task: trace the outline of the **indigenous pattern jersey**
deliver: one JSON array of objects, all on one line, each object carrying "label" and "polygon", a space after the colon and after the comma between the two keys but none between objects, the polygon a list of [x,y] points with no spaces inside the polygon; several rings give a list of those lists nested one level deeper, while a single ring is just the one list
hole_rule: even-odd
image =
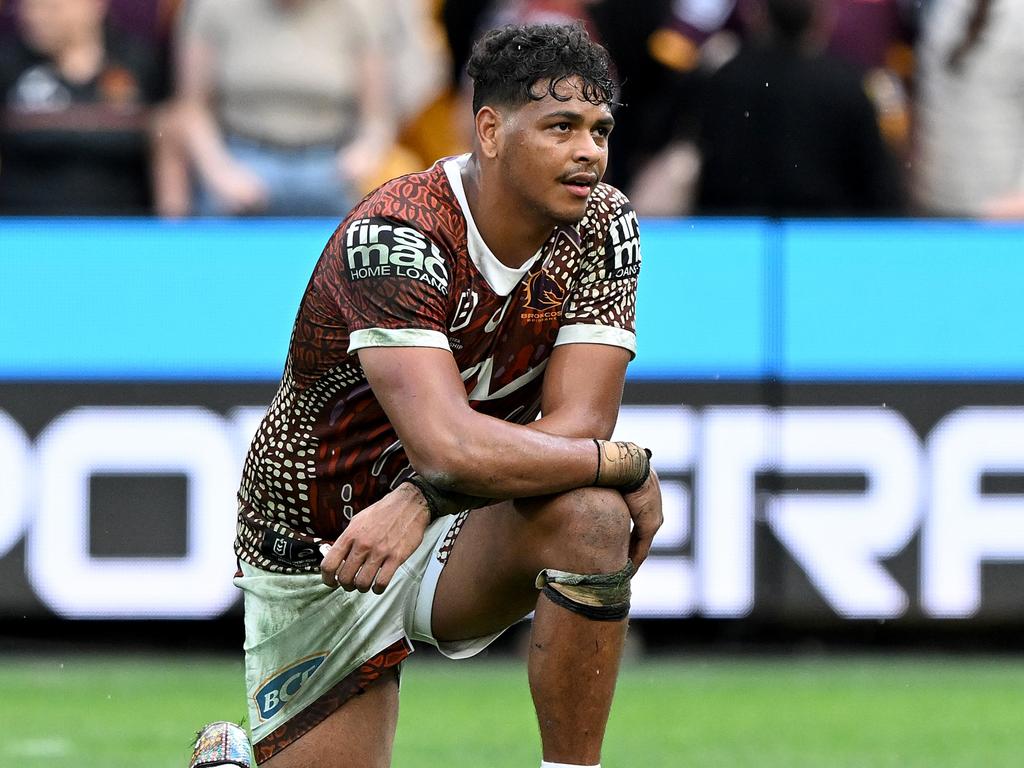
[{"label": "indigenous pattern jersey", "polygon": [[603,183],[592,192],[584,218],[574,227],[557,227],[537,253],[518,270],[503,266],[483,242],[466,201],[460,174],[469,155],[437,162],[430,170],[390,181],[363,199],[333,234],[318,261],[299,308],[281,385],[251,444],[243,470],[236,555],[259,568],[281,572],[316,571],[316,544],[337,538],[353,515],[377,500],[414,473],[396,433],[367,383],[356,352],[373,346],[428,347],[450,350],[461,372],[470,406],[479,412],[516,423],[530,423],[539,413],[543,373],[554,346],[571,343],[595,343],[619,346],[635,353],[634,314],[640,259],[637,217],[625,196]]}]

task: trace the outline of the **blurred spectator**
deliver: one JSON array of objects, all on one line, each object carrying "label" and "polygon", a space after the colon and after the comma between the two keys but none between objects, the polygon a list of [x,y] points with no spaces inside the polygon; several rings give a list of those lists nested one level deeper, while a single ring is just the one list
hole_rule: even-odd
[{"label": "blurred spectator", "polygon": [[486,16],[486,29],[495,28],[511,24],[571,24],[577,21],[582,22],[594,40],[600,40],[599,32],[595,27],[590,12],[590,7],[599,4],[602,0],[496,0],[492,13]]},{"label": "blurred spectator", "polygon": [[926,18],[918,56],[920,62],[916,136],[917,150],[915,189],[917,202],[927,214],[1024,218],[1024,3],[1019,0],[933,0]]},{"label": "blurred spectator", "polygon": [[387,19],[382,44],[389,53],[391,100],[399,131],[398,140],[377,172],[364,179],[365,192],[398,175],[423,169],[439,157],[460,153],[465,149],[455,141],[452,111],[454,102],[448,49],[435,0],[377,0],[376,9]]},{"label": "blurred spectator", "polygon": [[152,200],[149,173],[148,108],[160,98],[160,77],[156,53],[139,42],[130,40],[104,23],[108,8],[107,0],[21,0],[16,6],[17,36],[0,47],[0,91],[3,101],[0,129],[0,210],[7,214],[36,215],[130,215],[150,213]]},{"label": "blurred spectator", "polygon": [[[864,77],[868,94],[875,103],[883,133],[893,148],[902,151],[905,147],[909,130],[908,88],[913,71],[913,46],[917,17],[923,0],[830,0],[822,6],[822,33],[827,41],[827,50],[855,67]],[[673,0],[672,20],[653,40],[662,59],[669,61],[679,70],[689,70],[705,62],[716,68],[735,53],[736,40],[758,34],[763,13],[761,0]]]},{"label": "blurred spectator", "polygon": [[110,0],[110,15],[120,26],[138,37],[150,40],[155,43],[166,43],[170,38],[177,15],[184,0]]},{"label": "blurred spectator", "polygon": [[482,18],[491,8],[492,0],[442,0],[441,18],[451,56],[451,83],[457,84],[462,81],[467,63],[473,46],[478,37]]},{"label": "blurred spectator", "polygon": [[698,167],[696,145],[696,118],[708,72],[736,52],[728,45],[733,33],[724,31],[733,14],[734,0],[655,0],[639,5],[628,0],[607,0],[594,11],[623,80],[621,101],[625,104],[618,114],[609,168],[611,181],[625,189],[637,210],[644,215],[682,215],[690,210]]},{"label": "blurred spectator", "polygon": [[828,45],[829,50],[855,64],[861,69],[866,71],[882,67],[889,67],[895,71],[907,72],[908,58],[914,56],[911,46],[916,26],[916,17],[920,4],[920,0],[833,0],[831,12],[834,18]]},{"label": "blurred spectator", "polygon": [[907,154],[910,131],[910,89],[914,66],[913,44],[916,28],[917,0],[831,0],[834,14],[833,30],[828,43],[828,50],[855,66],[863,76],[865,87],[877,110],[882,134],[894,152],[901,158]]},{"label": "blurred spectator", "polygon": [[591,14],[600,33],[600,38],[614,60],[622,82],[619,100],[623,106],[616,111],[616,124],[606,179],[627,190],[639,166],[668,141],[675,126],[675,117],[688,111],[680,96],[687,93],[688,73],[681,74],[658,57],[658,32],[670,13],[671,0],[648,0],[642,4],[631,0],[605,0],[591,8]]},{"label": "blurred spectator", "polygon": [[[434,99],[444,91],[450,82],[448,77],[449,63],[443,32],[430,7],[432,0],[376,0],[376,8],[383,21],[383,47],[388,53],[390,73],[389,87],[396,120],[401,124],[412,119]],[[437,157],[431,157],[428,161],[433,162]]]},{"label": "blurred spectator", "polygon": [[[763,31],[764,8],[760,0],[658,0],[653,4],[669,6],[661,26],[648,37],[646,48],[652,58],[676,74],[672,78],[644,76],[643,82],[657,82],[658,99],[642,103],[644,129],[638,140],[631,141],[630,153],[641,160],[632,159],[625,175],[633,205],[648,215],[684,214],[691,210],[700,157],[695,145],[696,121],[708,77],[736,54],[742,41],[756,39]],[[921,0],[830,0],[823,5],[819,29],[829,51],[844,60],[859,73],[876,110],[880,129],[896,159],[907,159],[910,127],[909,95],[914,63],[912,47]],[[625,0],[609,0],[608,4],[634,5]],[[624,99],[631,106],[637,99],[625,94]],[[615,27],[629,26],[624,17]],[[633,46],[634,54],[645,46]]]},{"label": "blurred spectator", "polygon": [[[177,80],[182,105],[180,126],[186,150],[199,178],[194,210],[203,215],[244,214],[341,216],[351,208],[362,180],[375,172],[393,143],[395,131],[387,58],[383,54],[381,8],[367,0],[192,0],[183,14]],[[180,213],[173,195],[162,213]]]},{"label": "blurred spectator", "polygon": [[707,59],[712,68],[716,68],[736,53],[739,40],[746,32],[742,10],[750,0],[669,0],[661,26],[651,37],[648,44],[653,55],[668,67],[680,72],[696,70]]},{"label": "blurred spectator", "polygon": [[813,215],[890,215],[902,211],[902,197],[897,168],[879,133],[874,107],[863,89],[859,75],[841,61],[821,50],[828,35],[826,7],[821,0],[764,0],[760,25],[763,31],[744,44],[739,54],[716,72],[708,83],[699,137],[702,167],[698,187],[698,207],[702,212],[720,214]]}]

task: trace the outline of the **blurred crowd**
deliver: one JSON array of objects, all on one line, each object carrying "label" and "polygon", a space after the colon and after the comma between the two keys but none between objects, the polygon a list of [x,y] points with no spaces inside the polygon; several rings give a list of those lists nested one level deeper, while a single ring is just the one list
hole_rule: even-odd
[{"label": "blurred crowd", "polygon": [[1024,0],[59,0],[0,0],[0,215],[342,216],[360,196],[383,180],[469,148],[473,121],[463,69],[474,41],[485,30],[508,22],[581,22],[610,50],[622,80],[608,181],[625,190],[643,215],[930,216],[1024,218]]}]

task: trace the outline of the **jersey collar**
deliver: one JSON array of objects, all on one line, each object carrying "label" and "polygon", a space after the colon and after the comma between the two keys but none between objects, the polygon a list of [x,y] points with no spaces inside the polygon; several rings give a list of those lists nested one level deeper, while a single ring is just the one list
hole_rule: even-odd
[{"label": "jersey collar", "polygon": [[470,159],[470,153],[444,161],[443,168],[466,221],[468,252],[473,263],[495,294],[502,296],[508,296],[537,260],[545,246],[518,268],[508,267],[497,258],[485,243],[473,218],[466,196],[461,174]]}]

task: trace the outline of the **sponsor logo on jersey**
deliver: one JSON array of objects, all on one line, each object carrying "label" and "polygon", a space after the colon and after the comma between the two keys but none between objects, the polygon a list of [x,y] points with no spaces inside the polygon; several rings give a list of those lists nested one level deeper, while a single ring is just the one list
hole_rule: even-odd
[{"label": "sponsor logo on jersey", "polygon": [[262,684],[253,696],[260,716],[265,721],[272,717],[293,697],[298,693],[301,687],[326,659],[328,654],[324,653],[312,657],[308,657],[276,673],[272,677]]},{"label": "sponsor logo on jersey", "polygon": [[520,315],[521,319],[535,321],[555,319],[561,316],[563,303],[566,293],[566,287],[552,274],[541,270],[530,276],[525,285],[525,299],[523,308]]},{"label": "sponsor logo on jersey", "polygon": [[354,220],[347,229],[345,236],[345,254],[350,279],[354,281],[370,278],[399,277],[423,282],[443,293],[447,293],[449,282],[448,269],[440,249],[417,229],[378,218]]},{"label": "sponsor logo on jersey", "polygon": [[641,259],[638,218],[631,205],[625,204],[611,220],[608,235],[605,242],[605,266],[608,279],[614,280],[638,277]]}]

